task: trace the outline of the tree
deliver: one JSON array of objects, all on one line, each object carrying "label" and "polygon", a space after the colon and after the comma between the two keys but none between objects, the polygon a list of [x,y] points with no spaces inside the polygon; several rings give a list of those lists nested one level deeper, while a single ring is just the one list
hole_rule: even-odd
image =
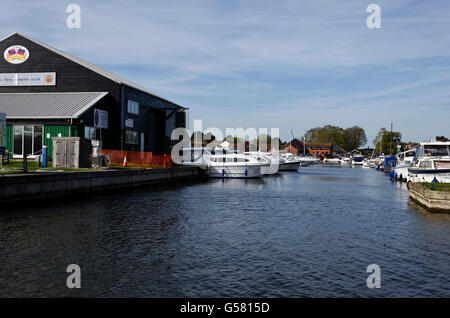
[{"label": "tree", "polygon": [[360,148],[361,146],[366,144],[367,142],[367,138],[364,129],[358,126],[354,126],[344,130],[343,135],[343,144],[338,146],[340,146],[347,151],[349,151]]},{"label": "tree", "polygon": [[395,155],[397,152],[397,145],[400,144],[402,136],[400,132],[394,132],[388,131],[384,128],[381,128],[373,142],[375,145],[376,152],[380,154],[382,153],[386,154]]},{"label": "tree", "polygon": [[323,127],[319,127],[311,129],[306,132],[305,137],[306,141],[310,143],[331,143],[335,145],[342,146],[344,139],[344,129],[340,127],[329,125]]}]

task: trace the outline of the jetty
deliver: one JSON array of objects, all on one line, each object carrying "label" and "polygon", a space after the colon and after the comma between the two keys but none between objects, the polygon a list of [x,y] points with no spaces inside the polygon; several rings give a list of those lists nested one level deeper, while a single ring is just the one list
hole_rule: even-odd
[{"label": "jetty", "polygon": [[450,213],[450,191],[440,190],[432,190],[427,186],[420,183],[408,183],[409,193],[410,199],[423,207],[427,210],[431,212],[443,212]]}]

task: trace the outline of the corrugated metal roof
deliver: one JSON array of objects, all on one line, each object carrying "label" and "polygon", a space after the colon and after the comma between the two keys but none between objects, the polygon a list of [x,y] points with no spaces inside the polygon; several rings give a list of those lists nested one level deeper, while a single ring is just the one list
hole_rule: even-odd
[{"label": "corrugated metal roof", "polygon": [[73,56],[67,53],[53,47],[23,34],[16,32],[0,40],[0,42],[16,34],[38,44],[39,45],[62,56],[97,73],[109,79],[118,83],[123,84],[141,91],[154,96],[160,99],[170,103],[178,107],[183,109],[187,109],[187,108],[177,104],[154,93],[141,86],[130,81],[118,75],[99,67],[81,59]]},{"label": "corrugated metal roof", "polygon": [[72,92],[68,93],[0,93],[0,112],[7,113],[7,118],[14,119],[22,119],[31,118],[35,119],[62,118],[77,118],[109,93],[107,92]]}]

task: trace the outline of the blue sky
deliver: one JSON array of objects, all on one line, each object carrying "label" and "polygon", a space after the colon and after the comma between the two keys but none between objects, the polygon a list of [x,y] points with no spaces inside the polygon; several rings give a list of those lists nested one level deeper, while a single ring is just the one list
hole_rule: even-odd
[{"label": "blue sky", "polygon": [[[394,129],[402,131],[404,141],[422,141],[440,135],[450,136],[450,1],[425,1],[392,0],[384,1],[338,0],[292,1],[232,0],[132,1],[43,1],[4,2],[0,13],[1,37],[14,32],[20,32],[119,74],[165,97],[190,108],[189,120],[202,119],[204,128],[217,127],[224,131],[228,127],[279,127],[282,139],[290,138],[290,128],[297,137],[310,128],[330,124],[346,127],[360,125],[365,129],[370,145],[379,129],[394,123]],[[68,15],[65,10],[70,2],[81,5],[82,29],[68,29],[65,22]],[[369,29],[366,25],[366,6],[376,2],[381,8],[382,29]]]}]

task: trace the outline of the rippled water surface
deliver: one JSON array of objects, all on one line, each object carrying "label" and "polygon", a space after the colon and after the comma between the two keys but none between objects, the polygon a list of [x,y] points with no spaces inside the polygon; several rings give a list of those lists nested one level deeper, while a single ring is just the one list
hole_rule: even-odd
[{"label": "rippled water surface", "polygon": [[[450,297],[450,215],[429,213],[409,202],[406,186],[392,182],[380,172],[365,169],[314,166],[258,180],[212,180],[160,187],[152,187],[108,195],[85,197],[74,197],[72,201],[45,204],[32,208],[2,210],[0,214],[0,296],[191,297],[436,297]],[[66,289],[67,264],[79,264],[82,272],[81,290]],[[381,267],[381,289],[368,289],[366,267],[373,262]]]}]

